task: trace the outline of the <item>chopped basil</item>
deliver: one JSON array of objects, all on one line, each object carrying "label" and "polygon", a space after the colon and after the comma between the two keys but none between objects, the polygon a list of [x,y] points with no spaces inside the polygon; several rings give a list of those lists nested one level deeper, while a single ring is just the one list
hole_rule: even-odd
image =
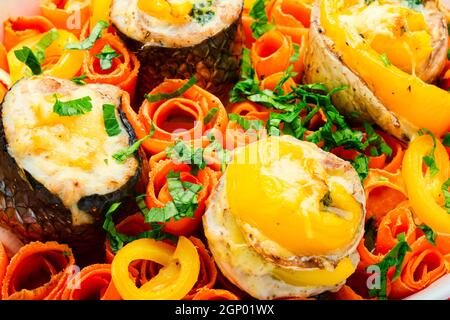
[{"label": "chopped basil", "polygon": [[444,207],[449,215],[450,213],[450,190],[449,192],[450,184],[450,178],[448,179],[447,179],[441,187],[442,193],[443,191],[444,201]]},{"label": "chopped basil", "polygon": [[368,122],[364,122],[363,125],[364,126],[367,137],[367,142],[368,140],[369,145],[373,146],[373,148],[371,148],[371,152],[372,156],[379,156],[380,154],[384,154],[391,158],[392,154],[392,150],[388,144],[381,138],[381,136],[376,133],[374,129]]},{"label": "chopped basil", "polygon": [[423,231],[427,240],[434,246],[436,246],[436,242],[435,242],[437,235],[437,233],[428,226],[426,225],[419,225],[418,228]]},{"label": "chopped basil", "polygon": [[103,107],[103,115],[105,128],[108,135],[108,136],[112,137],[120,134],[121,133],[121,129],[117,120],[116,115],[116,108],[114,105],[110,104],[104,104]]},{"label": "chopped basil", "polygon": [[195,21],[201,25],[205,25],[206,24],[214,18],[215,14],[215,12],[212,7],[212,0],[203,0],[205,1],[198,2],[194,4],[191,12],[190,15]]},{"label": "chopped basil", "polygon": [[265,6],[266,6],[266,0],[256,0],[251,9],[249,14],[255,21],[250,26],[253,33],[253,38],[257,39],[265,33],[270,30],[274,28],[273,24],[268,23],[268,19]]},{"label": "chopped basil", "polygon": [[155,223],[153,222],[161,223],[169,221],[173,218],[176,221],[185,218],[193,218],[194,214],[198,207],[198,203],[197,194],[204,188],[200,185],[187,182],[182,182],[180,176],[180,172],[171,171],[167,176],[168,190],[172,198],[172,202],[167,202],[163,208],[152,208],[144,213],[146,223]]},{"label": "chopped basil", "polygon": [[77,99],[66,101],[60,101],[55,93],[54,97],[56,101],[55,102],[53,108],[53,112],[61,116],[77,116],[82,115],[88,113],[92,111],[91,97],[87,96]]},{"label": "chopped basil", "polygon": [[112,62],[114,58],[117,58],[122,56],[123,55],[117,53],[109,44],[106,44],[102,49],[100,54],[96,54],[95,57],[97,57],[100,61],[100,66],[102,70],[108,70],[112,68]]},{"label": "chopped basil", "polygon": [[210,143],[204,150],[204,153],[208,154],[214,152],[215,152],[221,162],[221,170],[224,172],[228,163],[231,161],[231,157],[229,151],[225,149],[223,149],[222,145],[219,143],[214,135],[210,133],[208,136]]},{"label": "chopped basil", "polygon": [[142,143],[149,139],[153,136],[155,132],[155,128],[152,122],[152,127],[149,134],[143,138],[137,141],[131,146],[126,149],[114,154],[113,155],[112,157],[119,163],[124,163],[127,159],[131,157],[137,152],[140,147]]},{"label": "chopped basil", "polygon": [[203,123],[204,121],[204,125],[206,125],[212,121],[212,120],[215,116],[219,110],[217,107],[214,107],[210,109],[207,114],[204,118]]},{"label": "chopped basil", "polygon": [[95,26],[92,31],[88,38],[80,42],[76,42],[67,44],[64,49],[71,50],[87,50],[92,48],[95,43],[102,35],[103,31],[109,27],[110,26],[108,22],[103,21],[99,21]]},{"label": "chopped basil", "polygon": [[435,158],[435,151],[437,147],[436,141],[436,137],[434,135],[430,130],[426,129],[422,129],[418,131],[419,135],[422,135],[427,134],[431,136],[433,140],[433,147],[429,154],[423,157],[423,160],[426,165],[430,170],[430,174],[432,178],[433,177],[439,172]]},{"label": "chopped basil", "polygon": [[264,122],[261,120],[249,120],[237,114],[229,114],[229,120],[232,121],[237,122],[241,128],[242,127],[245,130],[249,130],[251,129],[256,131],[260,130],[264,128]]},{"label": "chopped basil", "polygon": [[359,176],[361,180],[362,181],[363,181],[367,178],[369,171],[369,165],[368,167],[369,161],[369,157],[359,154],[355,159],[351,161],[352,164]]},{"label": "chopped basil", "polygon": [[145,95],[145,97],[150,103],[157,102],[162,100],[166,100],[178,97],[185,93],[187,91],[193,86],[194,86],[196,82],[196,78],[193,76],[181,87],[175,91],[171,93],[160,93],[152,95],[148,94]]},{"label": "chopped basil", "polygon": [[57,29],[52,29],[42,37],[40,41],[36,44],[34,53],[35,53],[37,59],[38,59],[39,63],[42,63],[45,59],[45,52],[48,47],[56,40],[58,39],[59,35]]},{"label": "chopped basil", "polygon": [[41,64],[40,64],[39,60],[30,48],[26,46],[25,46],[21,48],[23,49],[16,50],[15,49],[14,54],[19,61],[26,64],[30,69],[33,75],[40,75],[42,72]]},{"label": "chopped basil", "polygon": [[408,251],[412,251],[405,239],[405,233],[401,233],[397,235],[398,242],[384,257],[381,262],[376,264],[380,269],[380,273],[381,285],[379,289],[370,289],[369,292],[370,296],[373,297],[377,296],[381,300],[387,300],[387,273],[391,267],[395,267],[395,272],[392,281],[394,281],[400,276],[405,255]]},{"label": "chopped basil", "polygon": [[71,81],[76,84],[81,85],[86,85],[86,82],[84,80],[88,77],[84,74],[81,75],[77,77],[72,78],[72,80]]},{"label": "chopped basil", "polygon": [[200,148],[194,149],[193,145],[189,145],[179,138],[174,145],[169,147],[165,150],[167,157],[174,161],[183,163],[188,164],[191,168],[191,173],[196,176],[199,170],[205,169],[207,164],[204,158],[204,149]]},{"label": "chopped basil", "polygon": [[386,67],[391,65],[391,63],[389,59],[388,58],[386,53],[382,53],[384,54],[380,54],[379,56],[381,60],[384,64]]}]

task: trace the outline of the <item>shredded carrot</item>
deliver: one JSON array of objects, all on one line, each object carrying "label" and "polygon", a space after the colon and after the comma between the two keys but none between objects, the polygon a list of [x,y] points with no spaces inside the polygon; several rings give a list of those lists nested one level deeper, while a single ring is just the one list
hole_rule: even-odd
[{"label": "shredded carrot", "polygon": [[40,243],[42,242],[33,242],[21,248],[17,254],[12,258],[7,268],[2,287],[2,298],[16,300],[39,300],[44,299],[51,294],[53,290],[68,279],[75,261],[71,250],[68,246],[54,242]]},{"label": "shredded carrot", "polygon": [[221,289],[216,289],[202,288],[198,290],[198,292],[193,296],[192,300],[241,300],[236,295],[231,292],[227,290]]},{"label": "shredded carrot", "polygon": [[366,197],[366,209],[367,211],[366,218],[374,217],[379,222],[383,216],[407,199],[407,195],[402,176],[400,170],[396,173],[390,173],[383,170],[371,169],[368,176],[364,182],[364,186]]},{"label": "shredded carrot", "polygon": [[176,235],[190,235],[197,231],[201,224],[201,218],[205,210],[205,206],[215,187],[218,182],[219,173],[207,167],[207,168],[198,171],[197,175],[194,176],[191,172],[191,168],[189,165],[182,163],[177,164],[170,160],[162,160],[155,166],[150,174],[150,181],[147,190],[147,196],[145,200],[148,208],[162,208],[168,202],[173,200],[169,193],[166,177],[170,171],[180,172],[180,180],[204,186],[197,196],[198,202],[198,206],[193,218],[184,218],[177,221],[172,220],[165,223],[164,231]]},{"label": "shredded carrot", "polygon": [[90,18],[90,1],[88,0],[77,1],[71,0],[42,0],[41,5],[42,15],[54,24],[59,29],[64,29],[74,33],[78,37],[79,37],[83,28]]},{"label": "shredded carrot", "polygon": [[44,33],[54,28],[56,26],[45,17],[41,16],[21,16],[16,18],[10,18],[3,23],[4,29],[4,38],[3,43],[7,51],[11,49],[19,43],[26,39],[36,35]]},{"label": "shredded carrot", "polygon": [[[181,138],[186,141],[194,141],[196,146],[203,146],[208,142],[208,138],[204,135],[208,133],[221,132],[219,136],[223,136],[228,120],[227,113],[221,101],[216,97],[198,86],[194,85],[179,97],[171,99],[151,103],[145,100],[139,111],[139,115],[136,115],[132,108],[127,106],[124,111],[134,129],[139,139],[144,138],[152,129],[152,124],[156,130],[151,138],[145,141],[142,145],[145,150],[152,155],[163,151],[177,139]],[[188,80],[170,80],[168,79],[150,93],[150,95],[154,95],[164,93],[172,93],[181,88]],[[217,108],[217,112],[211,121],[204,125],[204,119],[212,108]]]},{"label": "shredded carrot", "polygon": [[412,251],[408,253],[405,257],[401,275],[397,280],[392,283],[392,289],[390,295],[391,298],[403,298],[419,291],[423,289],[444,275],[450,272],[450,237],[447,235],[438,235],[436,239],[436,246],[434,246],[423,236],[416,240],[411,246]]},{"label": "shredded carrot", "polygon": [[107,297],[110,300],[120,300],[120,295],[113,294],[113,289],[110,288],[111,282],[111,264],[95,264],[86,267],[78,274],[76,276],[77,281],[76,285],[68,286],[63,291],[61,299],[64,300],[104,300],[107,292],[109,290]]},{"label": "shredded carrot", "polygon": [[[85,81],[89,83],[103,83],[115,85],[126,91],[130,94],[131,102],[133,102],[136,85],[140,64],[134,53],[130,52],[125,46],[122,41],[118,36],[108,33],[104,33],[100,39],[96,41],[93,47],[89,50],[89,54],[85,56],[83,64],[82,71],[87,77]],[[112,67],[108,70],[102,70],[100,66],[100,60],[96,57],[107,44],[121,56],[112,60]]]}]

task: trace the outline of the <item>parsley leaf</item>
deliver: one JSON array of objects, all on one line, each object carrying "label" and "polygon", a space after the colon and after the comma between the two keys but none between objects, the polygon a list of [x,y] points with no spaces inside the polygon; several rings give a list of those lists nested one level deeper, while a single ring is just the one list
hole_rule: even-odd
[{"label": "parsley leaf", "polygon": [[34,53],[40,64],[41,63],[45,60],[45,52],[48,47],[56,40],[58,39],[59,35],[57,29],[52,29],[43,36],[36,45]]},{"label": "parsley leaf", "polygon": [[241,76],[242,80],[236,84],[231,91],[230,96],[230,102],[234,103],[239,102],[245,101],[246,97],[253,94],[259,92],[259,82],[256,76],[256,72],[252,67],[251,55],[251,51],[245,47],[242,52],[241,69]]},{"label": "parsley leaf", "polygon": [[365,156],[366,155],[359,154],[355,159],[351,161],[351,162],[359,176],[361,180],[362,181],[363,181],[367,178],[369,171],[369,165],[368,167],[369,161],[369,157]]},{"label": "parsley leaf", "polygon": [[193,86],[196,84],[196,80],[195,76],[193,76],[181,87],[175,91],[171,93],[158,93],[153,95],[147,94],[145,96],[146,100],[152,103],[157,102],[162,100],[166,100],[178,97],[182,95],[187,91]]},{"label": "parsley leaf", "polygon": [[87,96],[77,99],[66,101],[60,101],[55,93],[54,97],[56,101],[55,102],[53,108],[53,112],[61,116],[77,116],[85,114],[91,112],[92,108],[91,97]]},{"label": "parsley leaf", "polygon": [[191,172],[193,175],[197,175],[198,171],[205,169],[207,164],[204,158],[204,150],[201,148],[194,149],[193,145],[189,145],[179,138],[174,145],[166,148],[166,153],[167,157],[176,162],[179,162],[187,164],[191,167]]},{"label": "parsley leaf", "polygon": [[274,28],[273,24],[268,23],[268,19],[265,8],[265,0],[256,0],[251,9],[249,14],[254,20],[250,27],[253,33],[253,38],[257,39],[265,33],[270,30]]},{"label": "parsley leaf", "polygon": [[368,122],[364,122],[363,124],[367,136],[367,140],[369,144],[375,147],[374,152],[372,152],[372,156],[379,156],[381,152],[381,154],[385,154],[389,157],[393,156],[392,155],[392,150],[388,144],[382,139],[380,135],[378,135],[374,129]]},{"label": "parsley leaf", "polygon": [[236,122],[245,130],[249,130],[251,129],[256,131],[260,130],[264,128],[264,122],[261,120],[249,120],[237,114],[229,114],[229,120],[232,121]]},{"label": "parsley leaf", "polygon": [[153,136],[155,132],[155,128],[152,122],[151,124],[152,126],[149,134],[141,139],[137,141],[132,145],[126,149],[116,153],[111,156],[119,163],[124,163],[127,159],[131,157],[137,152],[140,147],[142,143],[149,139]]},{"label": "parsley leaf", "polygon": [[228,163],[231,161],[231,157],[229,151],[224,149],[223,148],[221,144],[217,141],[215,136],[212,134],[208,134],[208,138],[210,142],[210,144],[204,149],[204,153],[208,154],[211,153],[215,152],[220,160],[221,162],[221,168],[222,172],[224,172]]},{"label": "parsley leaf", "polygon": [[381,300],[387,300],[386,286],[387,288],[387,273],[391,267],[395,267],[395,272],[392,281],[394,281],[400,276],[405,255],[408,251],[412,251],[405,239],[405,233],[401,233],[397,235],[398,242],[384,257],[382,261],[376,264],[380,269],[381,285],[380,289],[370,289],[369,293],[371,297],[377,296]]},{"label": "parsley leaf", "polygon": [[379,57],[386,67],[391,65],[391,63],[389,59],[388,58],[386,53],[382,53],[384,54],[380,54]]},{"label": "parsley leaf", "polygon": [[26,46],[25,46],[21,48],[23,49],[15,50],[14,53],[15,57],[21,62],[26,64],[30,69],[33,75],[40,75],[42,72],[41,64],[40,64],[39,60],[30,48]]},{"label": "parsley leaf", "polygon": [[86,85],[86,82],[84,80],[88,77],[84,74],[81,75],[77,77],[72,78],[71,81],[76,84],[81,85]]},{"label": "parsley leaf", "polygon": [[434,135],[430,130],[426,129],[422,129],[418,131],[419,135],[424,135],[425,133],[431,136],[433,140],[433,147],[429,154],[428,154],[422,158],[424,162],[430,170],[430,174],[432,178],[433,177],[439,172],[439,168],[437,166],[435,158],[435,151],[437,147],[436,141],[436,137]]},{"label": "parsley leaf", "polygon": [[423,231],[427,240],[434,246],[436,246],[436,242],[435,242],[437,235],[437,233],[428,226],[426,225],[419,225],[416,227]]},{"label": "parsley leaf", "polygon": [[101,20],[94,27],[88,38],[80,42],[68,43],[65,47],[66,50],[86,50],[91,49],[97,40],[101,37],[104,30],[110,27],[109,23]]},{"label": "parsley leaf", "polygon": [[114,105],[110,104],[104,104],[103,107],[103,115],[104,123],[107,134],[111,137],[119,135],[121,133],[121,129],[117,120],[116,115],[116,108]]},{"label": "parsley leaf", "polygon": [[210,109],[204,118],[203,123],[204,121],[204,125],[206,125],[212,121],[212,120],[215,116],[219,110],[217,107],[214,107]]},{"label": "parsley leaf", "polygon": [[109,44],[106,44],[101,51],[101,52],[102,53],[94,55],[100,60],[100,66],[102,70],[108,70],[112,68],[112,62],[114,58],[117,58],[122,56],[123,55],[117,53]]},{"label": "parsley leaf", "polygon": [[450,178],[448,179],[447,179],[441,187],[442,193],[443,191],[444,201],[444,207],[449,215],[450,213],[450,190],[449,192],[450,184]]}]

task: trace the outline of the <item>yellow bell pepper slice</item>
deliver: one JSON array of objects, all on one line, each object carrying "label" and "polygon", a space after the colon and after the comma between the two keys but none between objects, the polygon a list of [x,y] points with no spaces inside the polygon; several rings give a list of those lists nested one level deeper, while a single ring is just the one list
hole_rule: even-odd
[{"label": "yellow bell pepper slice", "polygon": [[449,176],[449,172],[450,164],[448,155],[443,145],[438,140],[434,154],[436,164],[439,170],[435,176],[431,176],[429,168],[424,176],[423,172],[423,157],[428,155],[434,146],[432,138],[428,135],[418,137],[410,143],[403,160],[402,173],[410,200],[413,211],[421,221],[430,227],[436,232],[450,234],[450,216],[443,207],[443,196],[440,189]]},{"label": "yellow bell pepper slice", "polygon": [[138,0],[138,8],[147,14],[169,23],[178,24],[182,24],[188,21],[190,12],[192,11],[193,5],[190,1],[172,3],[166,0],[155,0],[151,1],[145,0]]},{"label": "yellow bell pepper slice", "polygon": [[[79,41],[77,37],[71,33],[65,30],[58,30],[58,38],[45,50],[45,59],[42,64],[43,70],[43,74],[50,76],[66,79],[72,79],[79,71],[82,65],[85,53],[85,51],[69,50],[64,49],[66,44]],[[47,33],[42,34],[31,37],[18,44],[7,53],[7,58],[10,69],[10,74],[12,83],[16,82],[22,78],[31,76],[31,72],[27,65],[18,60],[13,52],[19,50],[26,46],[27,47],[34,51],[39,42]]]},{"label": "yellow bell pepper slice", "polygon": [[90,28],[91,32],[92,30],[99,21],[109,21],[109,17],[110,9],[112,2],[112,0],[92,0],[92,13],[90,21]]},{"label": "yellow bell pepper slice", "polygon": [[296,271],[287,269],[277,268],[273,271],[274,276],[290,284],[297,286],[332,286],[340,283],[346,280],[356,269],[356,265],[354,265],[348,256],[340,261],[334,270],[330,271],[324,269],[322,270],[300,271]]},{"label": "yellow bell pepper slice", "polygon": [[[111,271],[114,284],[123,299],[128,300],[176,300],[181,299],[188,294],[197,281],[200,270],[200,261],[197,250],[192,242],[184,237],[180,237],[176,249],[171,245],[152,239],[142,239],[134,241],[128,244],[119,251],[112,262]],[[155,262],[164,266],[154,278],[140,288],[137,288],[133,280],[129,277],[128,265],[135,260],[150,260]]]},{"label": "yellow bell pepper slice", "polygon": [[409,121],[418,128],[427,128],[439,137],[446,133],[450,124],[450,93],[435,86],[424,82],[419,78],[403,71],[393,65],[386,66],[375,50],[346,30],[340,22],[339,15],[348,6],[356,5],[354,0],[322,0],[320,4],[320,21],[325,31],[325,35],[331,39],[335,45],[334,51],[338,53],[343,62],[352,70],[357,73],[380,100],[389,110]]}]

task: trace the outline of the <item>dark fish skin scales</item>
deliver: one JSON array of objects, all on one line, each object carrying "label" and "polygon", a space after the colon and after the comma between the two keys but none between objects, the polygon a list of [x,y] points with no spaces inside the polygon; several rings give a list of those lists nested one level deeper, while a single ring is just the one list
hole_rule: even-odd
[{"label": "dark fish skin scales", "polygon": [[[86,197],[80,200],[79,207],[93,217],[94,223],[80,226],[72,226],[72,213],[64,206],[59,198],[49,192],[46,188],[18,166],[16,162],[7,151],[7,144],[2,121],[0,116],[0,225],[10,230],[26,243],[33,241],[56,241],[68,244],[74,251],[77,263],[81,266],[104,261],[105,249],[104,251],[105,234],[102,228],[104,213],[112,203],[126,199],[130,200],[136,184],[142,175],[140,164],[136,173],[124,187],[110,194],[102,196],[96,195]],[[136,138],[132,129],[124,114],[120,111],[121,119],[131,137],[130,145],[135,142]],[[141,159],[137,157],[140,163]]]},{"label": "dark fish skin scales", "polygon": [[166,79],[188,79],[195,75],[198,85],[221,98],[225,98],[231,88],[233,83],[239,80],[240,70],[240,62],[243,43],[243,36],[239,17],[237,21],[224,30],[212,37],[205,40],[199,44],[194,46],[181,48],[170,48],[155,46],[143,46],[143,44],[128,37],[116,28],[117,32],[130,49],[136,52],[141,64],[139,75],[137,96],[142,99],[144,95],[148,93]]}]

